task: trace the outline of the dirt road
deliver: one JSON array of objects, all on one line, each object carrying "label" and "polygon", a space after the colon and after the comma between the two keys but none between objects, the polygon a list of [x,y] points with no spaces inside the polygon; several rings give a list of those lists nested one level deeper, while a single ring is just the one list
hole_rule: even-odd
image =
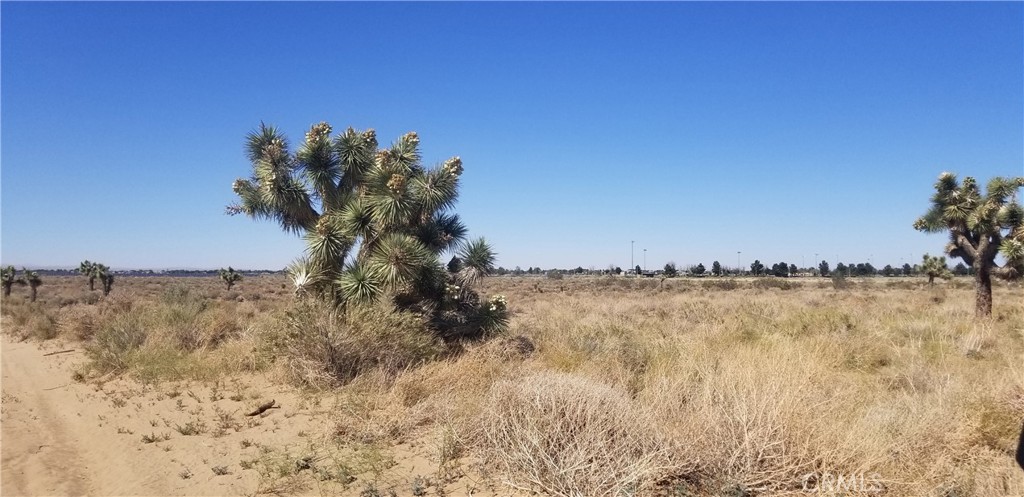
[{"label": "dirt road", "polygon": [[80,352],[44,356],[48,351],[30,342],[16,343],[5,335],[2,340],[2,451],[2,495],[120,495],[137,494],[143,487],[156,496],[168,493],[162,471],[152,472],[154,460],[140,457],[137,440],[111,435],[111,428],[102,422],[106,405],[96,401],[103,397],[94,387],[73,382],[71,378],[74,363],[81,361]]},{"label": "dirt road", "polygon": [[[1,336],[2,395],[0,495],[55,496],[103,495],[108,496],[217,496],[286,493],[296,495],[357,495],[370,486],[393,490],[399,495],[411,495],[414,482],[437,471],[432,431],[421,440],[391,447],[365,446],[327,450],[334,425],[332,414],[347,405],[346,396],[301,394],[294,389],[257,375],[206,383],[170,381],[150,386],[126,379],[80,383],[71,379],[76,366],[86,361],[81,351],[47,356],[48,352],[81,347],[50,342],[17,342],[5,335]],[[512,495],[510,490],[486,485],[486,492],[471,477],[448,483],[444,493],[453,496]],[[318,481],[311,470],[297,470],[295,460],[311,453],[321,468],[332,468],[331,463],[343,465],[350,480],[335,477],[329,482]],[[279,407],[250,418],[244,415],[267,399],[275,399]],[[289,467],[296,476],[279,476]]]}]

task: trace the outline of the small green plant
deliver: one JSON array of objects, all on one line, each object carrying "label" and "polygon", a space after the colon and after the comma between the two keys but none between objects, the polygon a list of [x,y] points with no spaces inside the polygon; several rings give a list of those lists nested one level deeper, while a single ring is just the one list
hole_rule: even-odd
[{"label": "small green plant", "polygon": [[413,495],[417,497],[424,496],[426,495],[426,491],[427,483],[422,476],[417,475],[412,482],[411,490]]},{"label": "small green plant", "polygon": [[161,441],[166,441],[170,439],[170,434],[165,434],[159,435],[155,434],[143,435],[142,438],[142,443],[146,444],[155,443]]},{"label": "small green plant", "polygon": [[361,497],[383,497],[376,485],[372,483],[367,483],[359,495]]},{"label": "small green plant", "polygon": [[189,421],[184,426],[180,425],[176,425],[175,430],[181,434],[187,436],[194,436],[207,432],[206,424],[201,421]]},{"label": "small green plant", "polygon": [[188,468],[184,468],[179,474],[180,479],[190,479],[193,475],[193,473]]},{"label": "small green plant", "polygon": [[210,468],[214,474],[220,476],[230,474],[227,466],[214,466]]}]

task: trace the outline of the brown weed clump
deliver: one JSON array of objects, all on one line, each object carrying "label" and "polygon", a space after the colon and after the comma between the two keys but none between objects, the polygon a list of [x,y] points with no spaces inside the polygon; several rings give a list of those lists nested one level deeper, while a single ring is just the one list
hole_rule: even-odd
[{"label": "brown weed clump", "polygon": [[583,377],[559,373],[539,373],[519,381],[498,383],[491,390],[485,412],[485,433],[489,460],[504,472],[504,479],[509,485],[525,490],[566,497],[644,494],[670,467],[667,444],[657,433],[646,410],[634,404],[623,391]]},{"label": "brown weed clump", "polygon": [[374,371],[393,376],[402,370],[437,357],[445,351],[444,345],[427,327],[423,320],[414,314],[373,306],[353,306],[342,312],[327,305],[315,302],[303,302],[287,313],[283,323],[284,333],[277,338],[277,346],[284,351],[288,376],[299,385],[321,388],[347,383],[361,373]]}]

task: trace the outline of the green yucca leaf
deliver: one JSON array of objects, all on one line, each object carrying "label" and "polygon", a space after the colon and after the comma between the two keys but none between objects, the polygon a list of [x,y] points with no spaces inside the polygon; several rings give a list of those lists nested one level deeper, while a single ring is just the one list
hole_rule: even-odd
[{"label": "green yucca leaf", "polygon": [[323,282],[323,275],[307,258],[301,258],[294,261],[285,269],[292,281],[295,293],[301,295],[314,293]]},{"label": "green yucca leaf", "polygon": [[374,158],[377,146],[375,131],[371,129],[361,133],[357,132],[350,127],[334,140],[334,147],[338,157],[342,172],[341,188],[346,191],[361,183],[363,178],[374,164]]},{"label": "green yucca leaf", "polygon": [[1007,238],[1002,241],[999,248],[1000,253],[1004,256],[1011,265],[1018,265],[1024,262],[1024,242],[1022,242],[1013,238]]},{"label": "green yucca leaf", "polygon": [[393,144],[388,154],[391,164],[402,172],[408,173],[423,169],[420,165],[419,138],[415,132],[409,132],[401,137],[397,142]]},{"label": "green yucca leaf", "polygon": [[459,258],[461,259],[463,267],[460,271],[459,278],[465,285],[473,285],[485,276],[493,272],[496,255],[492,249],[486,242],[484,238],[478,238],[463,245],[459,253]]},{"label": "green yucca leaf", "polygon": [[436,168],[414,177],[410,180],[409,189],[412,197],[419,207],[422,217],[428,217],[437,212],[451,208],[455,204],[458,194],[458,177],[446,173],[441,168]]},{"label": "green yucca leaf", "polygon": [[941,173],[935,186],[936,190],[941,194],[950,192],[956,190],[958,187],[958,182],[955,174],[948,172]]},{"label": "green yucca leaf", "polygon": [[964,202],[946,205],[943,211],[944,217],[948,220],[956,222],[965,222],[971,214],[971,209]]},{"label": "green yucca leaf", "polygon": [[306,143],[297,155],[298,168],[302,170],[306,179],[313,188],[313,192],[321,199],[326,199],[333,195],[341,176],[340,162],[329,142],[325,139],[320,139],[313,143]]},{"label": "green yucca leaf", "polygon": [[1001,207],[997,215],[997,221],[1000,227],[1006,229],[1013,229],[1024,224],[1024,208],[1018,203],[1014,201]]},{"label": "green yucca leaf", "polygon": [[986,199],[998,205],[1001,205],[1012,199],[1018,188],[1017,178],[994,177],[990,180],[986,187]]},{"label": "green yucca leaf", "polygon": [[369,210],[360,198],[352,198],[344,207],[338,215],[340,226],[346,234],[353,238],[358,237],[368,238],[373,236],[373,220]]},{"label": "green yucca leaf", "polygon": [[387,287],[393,288],[411,281],[421,267],[430,261],[433,255],[424,245],[411,236],[392,233],[381,238],[375,246],[371,256],[370,263],[379,272],[381,279]]},{"label": "green yucca leaf", "polygon": [[407,224],[413,213],[414,205],[409,196],[387,190],[387,193],[371,195],[365,198],[365,204],[374,223],[382,229],[387,230]]},{"label": "green yucca leaf", "polygon": [[377,269],[356,263],[342,273],[336,282],[345,302],[356,303],[369,303],[377,300],[383,294],[384,283]]},{"label": "green yucca leaf", "polygon": [[440,214],[426,222],[419,225],[415,228],[416,237],[435,254],[440,254],[456,246],[464,241],[467,230],[456,214]]},{"label": "green yucca leaf", "polygon": [[283,145],[284,150],[289,149],[287,138],[275,127],[266,125],[262,122],[259,128],[249,133],[246,138],[246,155],[253,164],[262,159],[265,150],[271,143],[278,142]]},{"label": "green yucca leaf", "polygon": [[340,268],[348,252],[354,243],[354,239],[345,233],[339,222],[332,216],[321,216],[314,229],[306,233],[305,238],[307,245],[306,252],[311,263],[325,273],[333,272],[333,268]]}]

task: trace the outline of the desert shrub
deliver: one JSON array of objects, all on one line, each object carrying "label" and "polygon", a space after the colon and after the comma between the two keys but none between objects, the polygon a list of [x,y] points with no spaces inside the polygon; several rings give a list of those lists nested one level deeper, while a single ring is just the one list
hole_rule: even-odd
[{"label": "desert shrub", "polygon": [[100,315],[98,310],[94,306],[72,305],[61,310],[58,320],[58,327],[61,334],[67,335],[79,340],[87,340],[91,338],[100,324]]},{"label": "desert shrub", "polygon": [[765,289],[776,288],[782,290],[788,290],[793,289],[796,285],[786,280],[773,278],[757,278],[752,283],[752,287],[756,289]]},{"label": "desert shrub", "polygon": [[86,353],[92,360],[92,366],[100,372],[119,371],[125,369],[130,362],[130,356],[140,348],[146,341],[148,333],[144,317],[140,311],[132,310],[115,316],[96,331],[92,341],[86,348]]},{"label": "desert shrub", "polygon": [[21,340],[32,338],[44,340],[55,338],[58,334],[57,319],[42,302],[35,302],[4,300],[4,314],[10,318],[5,327]]},{"label": "desert shrub", "polygon": [[392,310],[382,306],[351,306],[344,312],[325,303],[310,301],[301,303],[286,313],[282,324],[284,331],[277,346],[284,350],[289,377],[301,385],[319,388],[346,383],[361,373],[372,370],[392,375],[402,370],[438,356],[444,351],[444,344],[428,330],[422,319],[411,313]]},{"label": "desert shrub", "polygon": [[643,494],[668,468],[667,451],[663,442],[654,432],[645,411],[633,403],[623,391],[585,378],[556,373],[540,373],[522,381],[497,383],[492,389],[486,404],[485,431],[489,459],[503,472],[507,483],[525,490],[566,497]]},{"label": "desert shrub", "polygon": [[848,289],[852,287],[852,282],[849,281],[843,273],[839,272],[834,272],[831,277],[832,283],[833,288],[837,290],[844,290]]},{"label": "desert shrub", "polygon": [[241,326],[237,318],[238,314],[235,306],[231,304],[224,304],[215,306],[204,313],[200,321],[201,337],[201,344],[206,347],[216,347],[228,340],[238,335],[241,331]]},{"label": "desert shrub", "polygon": [[47,310],[40,309],[40,311],[33,314],[23,332],[23,336],[29,337],[41,340],[49,340],[58,336],[59,330],[57,323],[57,318]]},{"label": "desert shrub", "polygon": [[740,283],[733,279],[717,279],[713,280],[703,281],[701,287],[710,290],[735,290],[741,287]]},{"label": "desert shrub", "polygon": [[852,423],[857,411],[855,407],[840,401],[856,395],[819,363],[807,361],[807,355],[794,346],[771,350],[762,345],[731,347],[728,356],[719,356],[712,360],[704,356],[689,374],[678,376],[676,385],[645,392],[652,399],[663,399],[656,408],[665,423],[675,425],[680,441],[678,459],[695,464],[706,480],[716,480],[760,494],[800,488],[801,478],[817,470],[845,471],[849,460],[871,461],[874,457],[870,451],[856,444],[871,439],[867,435],[855,442],[846,441],[834,428]]},{"label": "desert shrub", "polygon": [[171,343],[178,348],[187,351],[196,350],[205,344],[202,316],[207,307],[207,301],[200,295],[183,286],[174,286],[166,289],[161,298],[160,305],[153,309],[157,334],[163,339]]}]

